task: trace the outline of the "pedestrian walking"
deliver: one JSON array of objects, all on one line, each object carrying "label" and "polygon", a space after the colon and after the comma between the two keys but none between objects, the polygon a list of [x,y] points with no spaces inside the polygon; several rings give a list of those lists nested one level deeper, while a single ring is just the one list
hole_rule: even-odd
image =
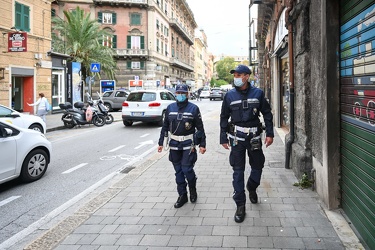
[{"label": "pedestrian walking", "polygon": [[197,92],[198,95],[197,100],[201,101],[201,96],[202,88],[199,88]]},{"label": "pedestrian walking", "polygon": [[41,117],[44,122],[46,122],[46,117],[45,117],[48,112],[48,108],[49,104],[47,99],[44,95],[44,93],[39,93],[39,98],[36,102],[31,104],[27,103],[29,106],[33,106],[38,105],[37,114],[37,116]]},{"label": "pedestrian walking", "polygon": [[176,95],[177,101],[169,105],[166,110],[165,117],[158,144],[158,152],[162,152],[163,147],[168,148],[169,146],[169,159],[172,163],[175,171],[175,179],[177,186],[178,198],[174,206],[176,208],[180,208],[188,201],[187,190],[187,184],[189,188],[190,200],[193,204],[197,199],[197,193],[196,186],[197,178],[194,169],[195,162],[197,161],[197,154],[196,147],[198,144],[200,153],[204,154],[206,150],[206,138],[201,114],[198,106],[188,101],[188,87],[184,84],[178,84],[176,87]]},{"label": "pedestrian walking", "polygon": [[253,87],[248,83],[251,71],[246,65],[239,65],[229,72],[234,75],[234,84],[235,88],[231,89],[225,96],[222,105],[220,119],[220,144],[226,149],[231,148],[229,162],[233,169],[233,190],[234,188],[233,198],[237,207],[234,218],[236,222],[241,223],[245,219],[246,211],[246,196],[244,188],[245,182],[244,174],[246,159],[246,151],[249,158],[251,169],[251,173],[247,180],[246,187],[249,192],[249,198],[252,204],[259,202],[256,190],[260,183],[262,171],[264,166],[265,158],[262,149],[262,145],[261,134],[263,130],[259,117],[261,112],[264,118],[266,133],[265,143],[266,147],[270,146],[273,142],[274,133],[273,130],[273,117],[269,103],[265,98],[264,93],[261,89]]}]

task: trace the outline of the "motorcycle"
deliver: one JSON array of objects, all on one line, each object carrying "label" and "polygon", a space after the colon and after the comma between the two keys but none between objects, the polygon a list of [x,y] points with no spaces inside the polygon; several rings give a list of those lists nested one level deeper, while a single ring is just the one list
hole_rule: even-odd
[{"label": "motorcycle", "polygon": [[97,94],[99,98],[98,100],[92,100],[92,99],[89,93],[86,93],[86,95],[89,101],[89,103],[91,102],[93,103],[93,107],[97,108],[100,112],[101,113],[105,116],[105,122],[106,124],[110,124],[114,121],[114,117],[109,113],[109,109],[104,105],[104,102],[101,95],[97,92]]},{"label": "motorcycle", "polygon": [[72,128],[78,125],[93,124],[98,127],[103,126],[106,122],[105,116],[98,111],[94,106],[93,108],[93,102],[89,100],[89,106],[86,108],[83,102],[78,102],[74,103],[74,109],[69,101],[67,102],[59,104],[59,107],[65,111],[61,118],[66,128]]}]

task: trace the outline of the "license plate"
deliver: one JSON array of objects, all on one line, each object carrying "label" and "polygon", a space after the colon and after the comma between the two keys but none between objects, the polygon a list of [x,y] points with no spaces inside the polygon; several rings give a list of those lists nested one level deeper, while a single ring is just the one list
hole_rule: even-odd
[{"label": "license plate", "polygon": [[132,112],[132,116],[142,116],[145,114],[142,112]]}]

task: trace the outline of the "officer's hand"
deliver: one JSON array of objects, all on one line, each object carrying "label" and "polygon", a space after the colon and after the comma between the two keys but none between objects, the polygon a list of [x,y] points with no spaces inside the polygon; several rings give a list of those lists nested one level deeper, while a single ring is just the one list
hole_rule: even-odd
[{"label": "officer's hand", "polygon": [[158,146],[158,151],[159,153],[162,152],[163,146]]},{"label": "officer's hand", "polygon": [[202,155],[203,154],[206,152],[206,148],[202,147],[199,147],[199,151]]},{"label": "officer's hand", "polygon": [[264,145],[265,143],[266,148],[272,144],[273,142],[273,137],[266,137],[265,140]]},{"label": "officer's hand", "polygon": [[227,143],[223,143],[225,144],[221,144],[225,149],[229,149],[229,144]]}]

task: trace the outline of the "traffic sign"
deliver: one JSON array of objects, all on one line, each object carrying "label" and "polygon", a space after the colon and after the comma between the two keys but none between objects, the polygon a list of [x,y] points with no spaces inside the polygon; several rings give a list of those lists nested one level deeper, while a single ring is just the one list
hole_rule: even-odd
[{"label": "traffic sign", "polygon": [[100,65],[101,67],[100,63],[91,63],[90,71],[94,73],[99,72],[100,72]]}]

